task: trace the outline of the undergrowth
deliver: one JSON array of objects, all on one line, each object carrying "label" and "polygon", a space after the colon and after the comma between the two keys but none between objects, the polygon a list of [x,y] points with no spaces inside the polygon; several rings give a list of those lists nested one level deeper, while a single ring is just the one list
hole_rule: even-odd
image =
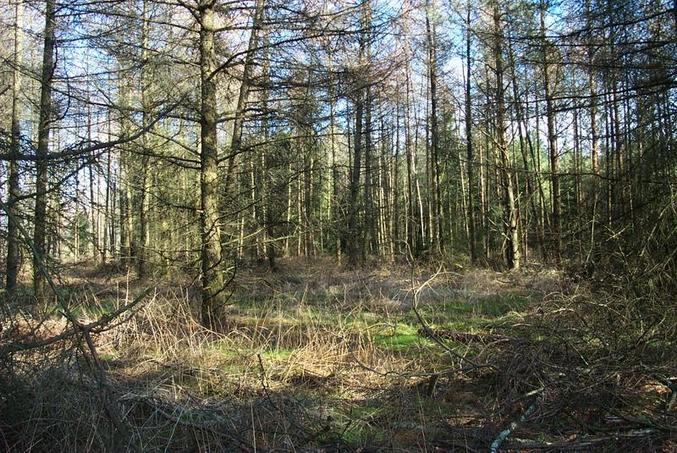
[{"label": "undergrowth", "polygon": [[[650,450],[669,450],[674,427],[675,325],[675,311],[655,294],[630,298],[618,292],[594,290],[554,272],[500,274],[477,270],[460,274],[442,272],[423,286],[430,272],[402,269],[350,272],[336,268],[320,273],[291,262],[286,272],[241,274],[219,331],[206,330],[198,324],[196,291],[186,285],[155,282],[153,291],[119,319],[91,332],[94,349],[88,347],[84,330],[40,347],[28,347],[56,337],[71,328],[55,307],[10,306],[4,317],[0,345],[0,448],[15,451],[245,451],[470,450],[486,450],[504,426],[519,421],[502,447],[539,450],[614,450],[623,446]],[[83,326],[128,304],[145,289],[120,273],[115,279],[80,281],[67,287],[68,304]]]}]

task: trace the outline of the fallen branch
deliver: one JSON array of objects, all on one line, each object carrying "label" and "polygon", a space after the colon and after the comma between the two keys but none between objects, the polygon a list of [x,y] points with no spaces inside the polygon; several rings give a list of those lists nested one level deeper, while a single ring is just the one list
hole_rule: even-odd
[{"label": "fallen branch", "polygon": [[[512,421],[505,429],[501,431],[491,444],[490,449],[490,453],[497,453],[501,445],[507,438],[519,425],[527,420],[536,409],[537,401],[534,401],[527,409],[518,420]],[[540,388],[537,392],[543,391]],[[535,392],[530,392],[531,395]]]},{"label": "fallen branch", "polygon": [[617,441],[621,439],[633,439],[658,435],[659,431],[652,429],[635,429],[623,432],[616,432],[612,435],[591,437],[585,436],[578,438],[564,441],[542,442],[538,442],[528,439],[514,438],[509,442],[512,444],[517,444],[519,449],[527,449],[568,450],[582,450],[592,448],[601,444],[607,446],[613,441]]},{"label": "fallen branch", "polygon": [[[252,451],[251,447],[240,438],[228,433],[225,427],[232,425],[232,421],[220,415],[215,411],[209,411],[204,409],[192,410],[182,406],[176,405],[178,407],[168,408],[159,398],[151,396],[129,393],[117,399],[121,403],[140,403],[145,405],[152,410],[156,414],[177,425],[201,431],[206,431],[229,440],[239,447],[241,451],[246,452]],[[184,414],[194,415],[199,413],[201,417],[187,416]]]}]

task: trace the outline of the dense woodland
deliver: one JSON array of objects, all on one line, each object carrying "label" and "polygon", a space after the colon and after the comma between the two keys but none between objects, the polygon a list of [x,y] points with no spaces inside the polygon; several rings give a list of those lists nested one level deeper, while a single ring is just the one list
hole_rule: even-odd
[{"label": "dense woodland", "polygon": [[[254,275],[282,275],[292,263],[331,267],[339,272],[402,267],[453,270],[492,269],[513,277],[550,268],[577,282],[626,296],[637,313],[615,308],[609,319],[622,332],[624,322],[640,322],[637,345],[661,328],[663,350],[671,347],[670,319],[654,317],[674,310],[677,270],[677,5],[671,0],[402,0],[4,0],[0,6],[0,261],[4,290],[1,313],[5,319],[18,319],[18,311],[51,306],[78,331],[83,325],[67,307],[74,297],[63,291],[71,265],[152,285],[181,281],[197,292],[188,307],[203,327],[226,333],[241,283]],[[0,363],[19,349],[0,347]]]}]

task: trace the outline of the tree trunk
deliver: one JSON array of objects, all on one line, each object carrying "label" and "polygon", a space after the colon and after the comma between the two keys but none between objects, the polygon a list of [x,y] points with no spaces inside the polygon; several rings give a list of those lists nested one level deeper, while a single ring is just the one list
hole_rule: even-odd
[{"label": "tree trunk", "polygon": [[362,141],[362,127],[363,103],[361,87],[356,94],[355,107],[355,125],[353,151],[353,159],[350,183],[348,205],[349,213],[347,223],[347,232],[344,242],[347,248],[347,253],[348,265],[353,268],[357,265],[359,258],[359,243],[357,238],[360,238],[358,227],[358,199],[362,151],[361,147]]},{"label": "tree trunk", "polygon": [[41,88],[38,130],[38,141],[36,153],[36,180],[35,187],[36,193],[33,242],[33,285],[37,303],[45,303],[47,298],[46,255],[47,215],[48,165],[47,159],[49,148],[52,103],[51,95],[54,70],[55,32],[55,0],[46,0],[45,7],[44,43],[41,79],[40,78]]},{"label": "tree trunk", "polygon": [[543,78],[546,106],[547,128],[548,147],[550,159],[551,187],[552,213],[552,223],[551,223],[554,239],[554,252],[556,261],[559,262],[561,258],[562,247],[561,228],[561,206],[559,172],[559,156],[557,146],[557,135],[555,123],[555,116],[552,91],[553,87],[553,82],[551,78],[549,56],[550,45],[547,41],[545,34],[545,2],[541,0],[540,15],[541,38],[543,47]]},{"label": "tree trunk", "polygon": [[468,241],[471,263],[476,263],[477,259],[475,225],[475,214],[473,191],[475,186],[474,175],[474,162],[472,132],[472,109],[471,86],[471,61],[470,56],[471,42],[470,25],[471,13],[470,0],[467,4],[466,29],[466,69],[465,92],[465,118],[467,173],[468,188],[467,195]]},{"label": "tree trunk", "polygon": [[252,27],[247,49],[236,109],[233,124],[231,140],[230,153],[228,160],[228,169],[226,175],[224,186],[225,193],[224,202],[229,203],[233,195],[231,186],[234,180],[235,163],[238,155],[241,151],[242,143],[242,131],[244,120],[246,106],[250,90],[254,59],[258,44],[258,32],[264,17],[265,7],[265,0],[256,0],[256,7],[252,23]]},{"label": "tree trunk", "polygon": [[220,238],[218,203],[219,186],[218,178],[217,130],[216,90],[214,41],[215,25],[213,3],[209,0],[202,0],[200,4],[200,43],[201,103],[200,113],[201,123],[200,201],[201,259],[202,306],[201,310],[202,324],[208,327],[214,327],[217,323],[219,315],[225,301],[224,282],[221,269],[222,253]]},{"label": "tree trunk", "polygon": [[[137,274],[140,279],[145,278],[147,270],[148,220],[148,189],[149,169],[150,165],[148,153],[150,151],[149,136],[149,131],[146,130],[141,137],[141,164],[139,185],[136,189],[138,192],[138,204],[135,209],[138,213],[139,229],[136,251],[136,262]],[[142,125],[144,129],[148,129],[150,113],[150,103],[148,97],[148,87],[151,82],[148,78],[147,70],[148,60],[148,42],[149,26],[147,17],[147,0],[144,0],[142,6],[142,34],[141,38],[143,67],[141,73],[141,89]]]},{"label": "tree trunk", "polygon": [[364,125],[363,135],[364,139],[365,180],[364,183],[364,227],[362,232],[363,238],[361,250],[363,255],[362,258],[364,260],[370,252],[375,253],[374,244],[376,240],[375,235],[375,217],[373,195],[373,190],[372,159],[373,155],[372,142],[372,108],[371,89],[368,85],[365,90]]},{"label": "tree trunk", "polygon": [[19,98],[21,90],[22,43],[23,9],[21,2],[17,0],[15,5],[14,46],[12,81],[12,108],[10,153],[11,157],[8,163],[9,168],[7,212],[8,217],[7,234],[6,292],[9,300],[15,295],[21,258],[19,244],[19,220],[20,210],[17,204],[20,193],[19,155],[21,150],[20,142],[21,138],[20,120],[22,108]]},{"label": "tree trunk", "polygon": [[426,17],[426,30],[428,49],[428,71],[430,91],[430,142],[431,150],[430,157],[431,161],[430,168],[431,173],[430,176],[432,188],[432,201],[431,208],[432,212],[431,239],[434,250],[438,253],[442,251],[443,225],[441,201],[439,151],[438,147],[439,141],[439,137],[437,111],[437,92],[436,47],[435,28],[430,19],[431,7],[430,0],[427,0]]},{"label": "tree trunk", "polygon": [[503,39],[499,9],[495,3],[493,15],[495,39],[494,54],[496,77],[496,143],[498,147],[503,185],[505,245],[505,256],[508,269],[518,269],[520,265],[519,236],[517,217],[518,213],[516,207],[513,183],[510,168],[510,162],[505,135],[506,128],[505,121],[504,77],[503,46]]}]

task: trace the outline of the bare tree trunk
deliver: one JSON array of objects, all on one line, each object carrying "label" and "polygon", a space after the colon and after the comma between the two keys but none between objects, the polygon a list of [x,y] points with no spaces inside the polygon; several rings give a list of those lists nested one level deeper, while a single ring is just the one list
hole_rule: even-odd
[{"label": "bare tree trunk", "polygon": [[230,150],[230,154],[228,160],[228,166],[224,186],[225,194],[224,201],[229,204],[230,200],[229,197],[233,196],[231,186],[234,180],[234,173],[236,160],[238,155],[241,151],[242,143],[242,131],[244,120],[246,106],[250,90],[254,59],[258,43],[258,32],[264,17],[265,7],[265,0],[256,0],[256,7],[253,19],[243,71],[233,125]]},{"label": "bare tree trunk", "polygon": [[[335,106],[335,97],[332,85],[330,95],[330,128],[331,138],[330,143],[331,161],[332,183],[332,197],[330,203],[331,214],[330,221],[334,226],[338,222],[339,216],[339,173],[336,156],[336,129]],[[341,243],[340,234],[336,234],[336,240],[335,244],[336,250],[336,259],[339,264],[341,261]]]},{"label": "bare tree trunk", "polygon": [[214,36],[215,32],[215,24],[213,2],[209,0],[202,0],[199,7],[200,15],[200,43],[201,103],[200,114],[201,120],[200,213],[201,242],[202,300],[201,314],[203,326],[216,326],[222,306],[225,302],[224,282],[221,268],[222,254],[218,206],[219,185],[218,180],[217,127]]},{"label": "bare tree trunk", "polygon": [[[112,151],[108,151],[106,158],[106,169],[105,180],[106,184],[105,201],[103,221],[103,244],[101,256],[101,264],[106,264],[108,253],[114,246],[115,241],[112,218],[115,211],[114,206],[111,210],[111,193],[115,191],[115,183],[112,177]],[[109,141],[113,138],[111,132],[112,124],[111,114],[110,110],[107,114],[107,138]]]},{"label": "bare tree trunk", "polygon": [[21,2],[17,0],[14,6],[15,10],[13,71],[12,76],[12,108],[10,153],[11,157],[9,161],[8,193],[7,210],[8,219],[7,234],[6,290],[8,299],[14,298],[20,266],[21,252],[19,246],[19,208],[17,204],[20,193],[19,156],[21,149],[20,143],[21,139],[20,119],[22,110],[20,101],[21,83],[22,47],[23,7]]},{"label": "bare tree trunk", "polygon": [[498,5],[494,3],[494,10],[493,14],[495,39],[494,48],[494,54],[496,77],[496,143],[498,147],[503,184],[504,210],[504,226],[506,243],[505,250],[506,263],[510,269],[517,269],[520,265],[519,236],[517,216],[518,216],[515,200],[514,190],[505,134],[506,127],[505,122],[505,111],[503,69],[503,38]]},{"label": "bare tree trunk", "polygon": [[414,180],[415,190],[415,194],[417,202],[418,234],[418,241],[415,247],[416,256],[424,249],[428,247],[429,243],[429,217],[426,216],[421,187],[421,183],[417,172],[418,162],[417,151],[419,148],[419,139],[418,116],[416,108],[414,108],[413,120],[414,124],[414,133],[412,153],[412,160]]},{"label": "bare tree trunk", "polygon": [[473,264],[477,261],[475,223],[475,212],[473,192],[475,186],[474,175],[474,161],[472,131],[472,109],[471,86],[471,61],[470,57],[471,41],[470,26],[471,4],[468,0],[467,5],[466,28],[466,69],[465,92],[465,119],[467,172],[468,188],[467,215],[469,255]]},{"label": "bare tree trunk", "polygon": [[358,240],[359,234],[357,222],[358,208],[358,199],[362,151],[361,147],[362,143],[362,127],[363,103],[361,87],[356,94],[355,109],[355,124],[352,168],[349,192],[348,208],[349,212],[347,224],[347,233],[344,242],[347,245],[348,265],[352,267],[356,266],[359,258],[359,244]]},{"label": "bare tree trunk", "polygon": [[439,137],[437,111],[437,94],[436,47],[435,28],[430,19],[431,7],[430,0],[427,0],[426,17],[426,32],[428,44],[428,70],[430,93],[430,141],[431,151],[430,156],[431,162],[430,169],[431,173],[430,176],[432,188],[432,202],[431,206],[432,210],[431,239],[434,250],[439,253],[443,248],[442,240],[443,236],[442,202],[441,201],[439,151],[438,149]]},{"label": "bare tree trunk", "polygon": [[[512,45],[509,45],[509,52],[512,77],[513,95],[515,101],[515,109],[521,156],[524,173],[525,189],[528,207],[530,208],[533,220],[537,223],[536,230],[540,252],[542,257],[546,255],[545,235],[539,219],[536,195],[532,173],[529,167],[528,150],[530,151],[533,160],[533,146],[529,132],[528,123],[526,119],[525,110],[528,110],[528,95],[525,93],[525,108],[518,100],[520,95],[518,77],[518,71],[515,59]],[[528,238],[529,209],[525,207],[525,220],[522,228],[524,235]],[[528,261],[528,241],[525,240],[524,257],[525,262]]]},{"label": "bare tree trunk", "polygon": [[399,254],[399,245],[401,238],[400,222],[401,216],[401,200],[400,165],[401,156],[400,141],[400,100],[398,99],[396,103],[395,130],[395,151],[393,169],[393,182],[394,192],[393,199],[392,220],[393,230],[392,234],[393,240],[393,259],[395,258],[395,254]]},{"label": "bare tree trunk", "polygon": [[[347,246],[348,262],[349,267],[355,267],[361,257],[360,248],[365,254],[367,246],[367,234],[366,230],[370,230],[371,220],[367,218],[361,229],[358,224],[358,204],[359,186],[363,151],[362,147],[364,139],[366,148],[365,163],[366,168],[365,175],[365,216],[368,217],[370,213],[371,191],[370,183],[371,171],[370,165],[371,141],[371,123],[370,92],[368,86],[370,80],[364,80],[363,75],[357,73],[355,83],[354,103],[355,107],[355,122],[352,169],[350,177],[349,198],[348,202],[349,206],[347,233],[344,242]],[[370,22],[370,1],[368,0],[362,4],[360,20],[363,30],[360,36],[358,60],[361,66],[365,66],[365,56],[369,55],[369,47],[370,37],[368,30]],[[366,133],[366,140],[362,137]],[[362,127],[366,127],[366,131]]]},{"label": "bare tree trunk", "polygon": [[[92,254],[92,258],[96,258],[99,250],[99,243],[97,219],[97,202],[95,188],[95,165],[94,156],[93,154],[89,156],[90,160],[88,167],[89,191],[89,232],[90,234],[89,243],[91,247]],[[90,144],[92,141],[92,116],[91,107],[87,104],[87,139]]]},{"label": "bare tree trunk", "polygon": [[553,86],[550,69],[549,52],[550,46],[545,36],[545,2],[541,0],[540,11],[540,16],[541,38],[543,46],[543,78],[546,106],[547,127],[548,147],[550,159],[552,214],[552,225],[555,249],[554,253],[556,261],[559,262],[561,258],[562,247],[561,226],[561,206],[559,172],[559,157],[557,145],[557,135],[555,123],[555,115],[553,103],[553,96],[552,92]]},{"label": "bare tree trunk", "polygon": [[405,147],[407,166],[407,197],[408,201],[407,222],[407,242],[412,250],[417,251],[418,247],[417,220],[416,199],[414,193],[414,184],[416,184],[416,173],[414,157],[414,152],[412,143],[411,118],[410,67],[407,62],[406,77],[406,90],[405,113]]},{"label": "bare tree trunk", "polygon": [[[264,224],[266,240],[266,249],[268,264],[271,270],[276,271],[277,269],[276,256],[277,258],[274,222],[275,220],[273,215],[274,203],[271,198],[273,185],[268,180],[271,164],[272,156],[268,156],[268,146],[261,151],[261,161],[262,171],[267,173],[262,175],[263,182]],[[262,59],[262,74],[264,85],[261,95],[261,102],[264,115],[262,123],[264,142],[268,143],[270,138],[269,111],[270,58],[268,49],[269,41],[268,33],[264,30],[262,34],[262,44],[264,48]]]},{"label": "bare tree trunk", "polygon": [[[286,225],[288,229],[291,224],[292,200],[292,185],[290,180],[287,185],[287,195],[286,218]],[[290,246],[291,236],[288,232],[285,238],[285,244],[284,253],[286,257],[290,256]],[[287,172],[289,176],[291,176],[292,170],[292,166],[290,161],[287,167]]]},{"label": "bare tree trunk", "polygon": [[375,233],[375,217],[373,195],[373,190],[372,159],[373,155],[372,142],[372,106],[371,89],[368,85],[365,91],[364,123],[364,132],[363,130],[364,144],[365,175],[364,190],[364,206],[365,224],[362,232],[363,238],[361,250],[363,255],[362,260],[366,259],[370,252],[375,253],[374,244],[376,242]]},{"label": "bare tree trunk", "polygon": [[44,42],[41,80],[41,89],[38,134],[38,141],[36,153],[36,181],[35,186],[36,192],[33,241],[34,252],[33,257],[33,286],[37,303],[46,303],[47,295],[47,281],[45,272],[47,221],[47,209],[48,171],[47,158],[49,150],[50,129],[52,120],[51,116],[52,102],[51,98],[52,84],[55,66],[54,61],[55,41],[55,0],[46,0],[45,8]]},{"label": "bare tree trunk", "polygon": [[[138,237],[134,238],[137,244],[135,248],[136,254],[136,265],[138,278],[144,278],[147,273],[147,252],[149,231],[148,218],[148,199],[149,183],[148,185],[150,163],[148,154],[150,146],[149,141],[149,132],[145,131],[141,137],[141,165],[138,186],[138,203],[135,209],[138,213],[139,227]],[[141,85],[140,92],[142,112],[142,125],[144,129],[148,129],[151,106],[148,97],[148,87],[150,83],[147,67],[148,63],[149,31],[149,24],[147,16],[147,0],[144,0],[142,6],[142,32],[141,41],[143,66],[141,72]]]},{"label": "bare tree trunk", "polygon": [[[591,42],[586,51],[588,70],[588,85],[590,100],[590,122],[591,150],[590,149],[592,171],[595,175],[598,171],[598,156],[599,152],[598,147],[597,114],[597,101],[596,84],[594,70],[594,48]],[[590,6],[590,0],[585,0],[585,7],[586,25],[589,30],[592,26],[592,20]],[[593,186],[598,181],[593,175]],[[596,195],[596,190],[592,190]]]},{"label": "bare tree trunk", "polygon": [[[125,146],[118,152],[117,182],[119,213],[119,239],[120,243],[119,254],[121,259],[129,266],[129,261],[132,255],[132,213],[131,204],[132,200],[129,155],[129,151]],[[118,79],[118,88],[121,106],[125,109],[129,108],[129,97],[128,88],[125,81]],[[124,116],[120,123],[121,134],[128,134],[128,121]]]},{"label": "bare tree trunk", "polygon": [[[588,85],[590,100],[590,130],[591,144],[590,153],[592,174],[590,187],[591,197],[591,207],[592,217],[590,223],[590,246],[588,256],[589,259],[595,246],[595,230],[597,219],[597,207],[599,200],[599,181],[597,177],[599,173],[599,144],[597,114],[597,93],[594,66],[594,47],[591,42],[586,51],[588,67]],[[586,0],[585,4],[586,24],[587,28],[592,27],[592,19],[590,7],[590,0]]]}]

